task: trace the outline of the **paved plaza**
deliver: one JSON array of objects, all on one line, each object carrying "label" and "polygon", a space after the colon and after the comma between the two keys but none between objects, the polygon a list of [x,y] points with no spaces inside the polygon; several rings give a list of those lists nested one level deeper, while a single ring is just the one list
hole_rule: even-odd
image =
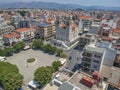
[{"label": "paved plaza", "polygon": [[[33,50],[32,49],[25,51],[20,51],[22,52],[12,55],[14,56],[7,57],[7,62],[9,62],[13,64],[17,65],[18,69],[19,67],[20,72],[24,77],[24,84],[27,85],[29,81],[31,81],[34,77],[34,72],[38,67],[45,66],[50,66],[52,62],[58,59],[58,58],[53,55],[50,55],[39,50]],[[37,60],[31,64],[27,64],[26,61],[28,58],[34,58]]]}]

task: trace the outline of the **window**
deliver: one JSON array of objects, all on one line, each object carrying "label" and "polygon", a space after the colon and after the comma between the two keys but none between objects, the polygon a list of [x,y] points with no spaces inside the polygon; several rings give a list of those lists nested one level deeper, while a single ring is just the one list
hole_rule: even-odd
[{"label": "window", "polygon": [[92,67],[97,68],[97,66],[95,65]]},{"label": "window", "polygon": [[100,58],[102,57],[98,55],[94,55],[94,57],[99,58]]},{"label": "window", "polygon": [[95,60],[92,61],[99,64],[99,61]]}]

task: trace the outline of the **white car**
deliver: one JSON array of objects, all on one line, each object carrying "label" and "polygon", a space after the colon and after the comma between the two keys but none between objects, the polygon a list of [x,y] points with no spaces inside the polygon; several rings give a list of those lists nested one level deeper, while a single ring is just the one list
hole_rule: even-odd
[{"label": "white car", "polygon": [[5,57],[1,57],[0,55],[0,61],[5,61],[6,58]]},{"label": "white car", "polygon": [[30,49],[30,46],[25,46],[23,49],[24,51]]}]

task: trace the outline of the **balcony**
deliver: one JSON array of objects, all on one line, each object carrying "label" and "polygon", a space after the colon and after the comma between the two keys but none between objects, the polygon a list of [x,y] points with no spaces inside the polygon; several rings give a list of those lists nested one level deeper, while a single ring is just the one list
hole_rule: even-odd
[{"label": "balcony", "polygon": [[83,62],[91,63],[91,59],[84,57],[82,59]]},{"label": "balcony", "polygon": [[89,71],[90,69],[90,64],[86,63],[83,63],[82,66],[83,69]]},{"label": "balcony", "polygon": [[83,56],[90,57],[91,59],[92,55],[93,54],[85,52],[81,55]]}]

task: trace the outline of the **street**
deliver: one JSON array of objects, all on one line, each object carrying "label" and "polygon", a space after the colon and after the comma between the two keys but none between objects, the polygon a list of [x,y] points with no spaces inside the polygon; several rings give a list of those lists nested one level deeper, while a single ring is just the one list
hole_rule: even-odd
[{"label": "street", "polygon": [[80,65],[82,61],[81,60],[81,52],[83,51],[81,47],[77,45],[78,46],[74,47],[71,49],[67,51],[64,52],[67,54],[68,58],[66,59],[68,59],[67,63],[66,68],[67,69],[74,72],[80,68]]}]

